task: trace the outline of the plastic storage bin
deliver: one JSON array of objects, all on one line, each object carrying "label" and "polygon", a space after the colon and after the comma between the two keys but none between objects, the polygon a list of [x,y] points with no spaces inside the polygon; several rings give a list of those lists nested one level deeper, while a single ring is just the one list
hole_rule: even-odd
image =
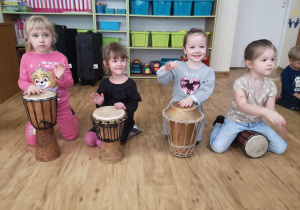
[{"label": "plastic storage bin", "polygon": [[96,12],[102,14],[100,13],[105,13],[106,5],[96,5]]},{"label": "plastic storage bin", "polygon": [[171,4],[173,0],[152,0],[153,2],[152,6],[153,10],[151,11],[153,11],[153,15],[171,15]]},{"label": "plastic storage bin", "polygon": [[147,47],[148,45],[148,40],[150,32],[144,31],[132,31],[130,32],[131,36],[131,45],[134,47]]},{"label": "plastic storage bin", "polygon": [[211,15],[212,9],[212,7],[214,0],[194,0],[193,13],[194,16],[203,15]]},{"label": "plastic storage bin", "polygon": [[173,0],[174,3],[173,8],[173,15],[178,16],[189,16],[191,15],[192,5],[193,0]]},{"label": "plastic storage bin", "polygon": [[115,9],[113,8],[105,8],[105,13],[110,14],[114,14],[115,13]]},{"label": "plastic storage bin", "polygon": [[171,47],[183,47],[183,43],[184,37],[187,32],[171,32]]},{"label": "plastic storage bin", "polygon": [[171,61],[180,60],[177,58],[162,58],[161,61],[161,66],[165,65],[166,62]]},{"label": "plastic storage bin", "polygon": [[120,43],[120,37],[103,37],[102,40],[102,46],[106,46],[110,44],[111,42],[115,42]]},{"label": "plastic storage bin", "polygon": [[142,15],[148,15],[149,13],[149,4],[150,0],[130,0],[131,12],[131,14]]},{"label": "plastic storage bin", "polygon": [[100,30],[119,30],[119,26],[120,22],[101,22],[100,20]]},{"label": "plastic storage bin", "polygon": [[168,47],[169,43],[170,32],[164,32],[158,31],[160,32],[151,32],[152,38],[152,46],[155,47]]},{"label": "plastic storage bin", "polygon": [[126,14],[126,9],[117,9],[117,14]]}]

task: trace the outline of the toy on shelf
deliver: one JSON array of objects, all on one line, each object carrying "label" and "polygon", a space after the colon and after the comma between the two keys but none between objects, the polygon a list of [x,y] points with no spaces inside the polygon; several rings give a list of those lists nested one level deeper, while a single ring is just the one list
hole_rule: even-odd
[{"label": "toy on shelf", "polygon": [[142,69],[142,73],[143,75],[148,74],[152,74],[152,69],[151,71],[150,65],[145,63],[144,65],[143,63]]},{"label": "toy on shelf", "polygon": [[151,69],[153,74],[157,74],[156,73],[159,69],[161,66],[161,65],[160,61],[151,61],[150,64]]},{"label": "toy on shelf", "polygon": [[141,73],[142,71],[142,63],[139,59],[135,59],[132,63],[131,69],[130,72],[133,73]]}]

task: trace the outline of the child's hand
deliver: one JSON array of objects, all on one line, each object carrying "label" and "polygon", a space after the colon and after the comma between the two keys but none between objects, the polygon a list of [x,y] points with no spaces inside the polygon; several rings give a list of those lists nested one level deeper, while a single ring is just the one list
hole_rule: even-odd
[{"label": "child's hand", "polygon": [[104,95],[102,92],[100,96],[98,93],[93,93],[89,96],[91,96],[90,102],[96,103],[97,105],[101,106],[103,104],[104,100]]},{"label": "child's hand", "polygon": [[168,63],[167,61],[164,67],[165,70],[167,71],[172,70],[176,68],[177,68],[177,63],[173,61],[169,61]]},{"label": "child's hand", "polygon": [[293,96],[294,96],[299,99],[300,99],[300,93],[294,93]]},{"label": "child's hand", "polygon": [[114,106],[115,108],[120,109],[126,110],[126,109],[125,105],[121,102],[117,102],[119,103],[115,103]]},{"label": "child's hand", "polygon": [[274,110],[269,109],[265,109],[264,112],[264,116],[273,124],[277,126],[285,126],[286,122],[284,118],[277,112]]},{"label": "child's hand", "polygon": [[193,103],[193,99],[190,97],[188,97],[182,100],[178,103],[180,106],[181,107],[191,107]]},{"label": "child's hand", "polygon": [[66,69],[65,64],[63,64],[59,62],[58,62],[54,64],[53,67],[55,75],[57,78],[57,79],[61,80],[62,79]]},{"label": "child's hand", "polygon": [[28,96],[36,94],[41,94],[39,93],[45,92],[39,88],[38,87],[34,85],[30,85],[27,90],[27,91],[24,92],[23,95],[28,95]]}]

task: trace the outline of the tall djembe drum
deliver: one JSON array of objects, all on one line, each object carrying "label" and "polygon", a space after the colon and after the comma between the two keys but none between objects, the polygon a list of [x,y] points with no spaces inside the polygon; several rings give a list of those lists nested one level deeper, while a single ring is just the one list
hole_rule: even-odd
[{"label": "tall djembe drum", "polygon": [[196,142],[197,137],[200,131],[201,127],[204,117],[203,113],[198,110],[195,105],[187,108],[181,108],[177,102],[173,102],[169,108],[163,110],[163,115],[164,125],[166,129],[168,135],[169,147],[172,154],[178,157],[189,157],[192,153],[194,149]]},{"label": "tall djembe drum", "polygon": [[54,130],[54,126],[56,125],[57,113],[57,96],[55,92],[50,91],[46,91],[38,95],[32,95],[28,96],[26,95],[22,98],[28,118],[31,124],[36,130],[36,160],[46,162],[56,159],[60,156],[60,151]]},{"label": "tall djembe drum", "polygon": [[102,146],[100,152],[100,160],[105,163],[116,163],[120,161],[124,158],[124,154],[121,147],[120,141],[122,137],[124,129],[125,121],[127,117],[126,112],[122,109],[117,109],[112,106],[106,106],[98,108],[94,111],[91,117],[92,121],[98,137],[102,142]]}]

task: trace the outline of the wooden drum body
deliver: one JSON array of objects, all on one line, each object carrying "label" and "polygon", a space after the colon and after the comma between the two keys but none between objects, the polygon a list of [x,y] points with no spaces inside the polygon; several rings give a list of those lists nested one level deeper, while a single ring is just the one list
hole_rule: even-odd
[{"label": "wooden drum body", "polygon": [[238,144],[243,150],[246,155],[253,158],[257,158],[260,157],[266,153],[268,149],[269,143],[268,139],[262,134],[251,130],[246,130],[239,133],[236,138],[238,142]]},{"label": "wooden drum body", "polygon": [[23,101],[28,118],[31,124],[36,130],[36,159],[39,161],[43,161],[45,162],[53,160],[60,156],[60,151],[55,134],[53,127],[56,125],[57,113],[57,96],[55,92],[50,91],[46,91],[38,95],[23,96]]},{"label": "wooden drum body", "polygon": [[102,162],[107,163],[116,163],[120,161],[124,158],[124,154],[121,147],[120,141],[122,137],[124,129],[125,121],[127,117],[125,111],[122,109],[117,109],[112,106],[105,106],[99,108],[94,111],[91,117],[92,121],[98,137],[102,142],[102,146],[100,152],[100,158]]},{"label": "wooden drum body", "polygon": [[196,142],[197,137],[200,131],[201,126],[204,118],[204,115],[197,109],[195,105],[191,107],[185,108],[181,108],[178,104],[178,102],[173,102],[168,109],[163,110],[163,118],[165,127],[168,134],[168,139],[171,153],[178,157],[189,157],[192,153],[194,149]]}]

